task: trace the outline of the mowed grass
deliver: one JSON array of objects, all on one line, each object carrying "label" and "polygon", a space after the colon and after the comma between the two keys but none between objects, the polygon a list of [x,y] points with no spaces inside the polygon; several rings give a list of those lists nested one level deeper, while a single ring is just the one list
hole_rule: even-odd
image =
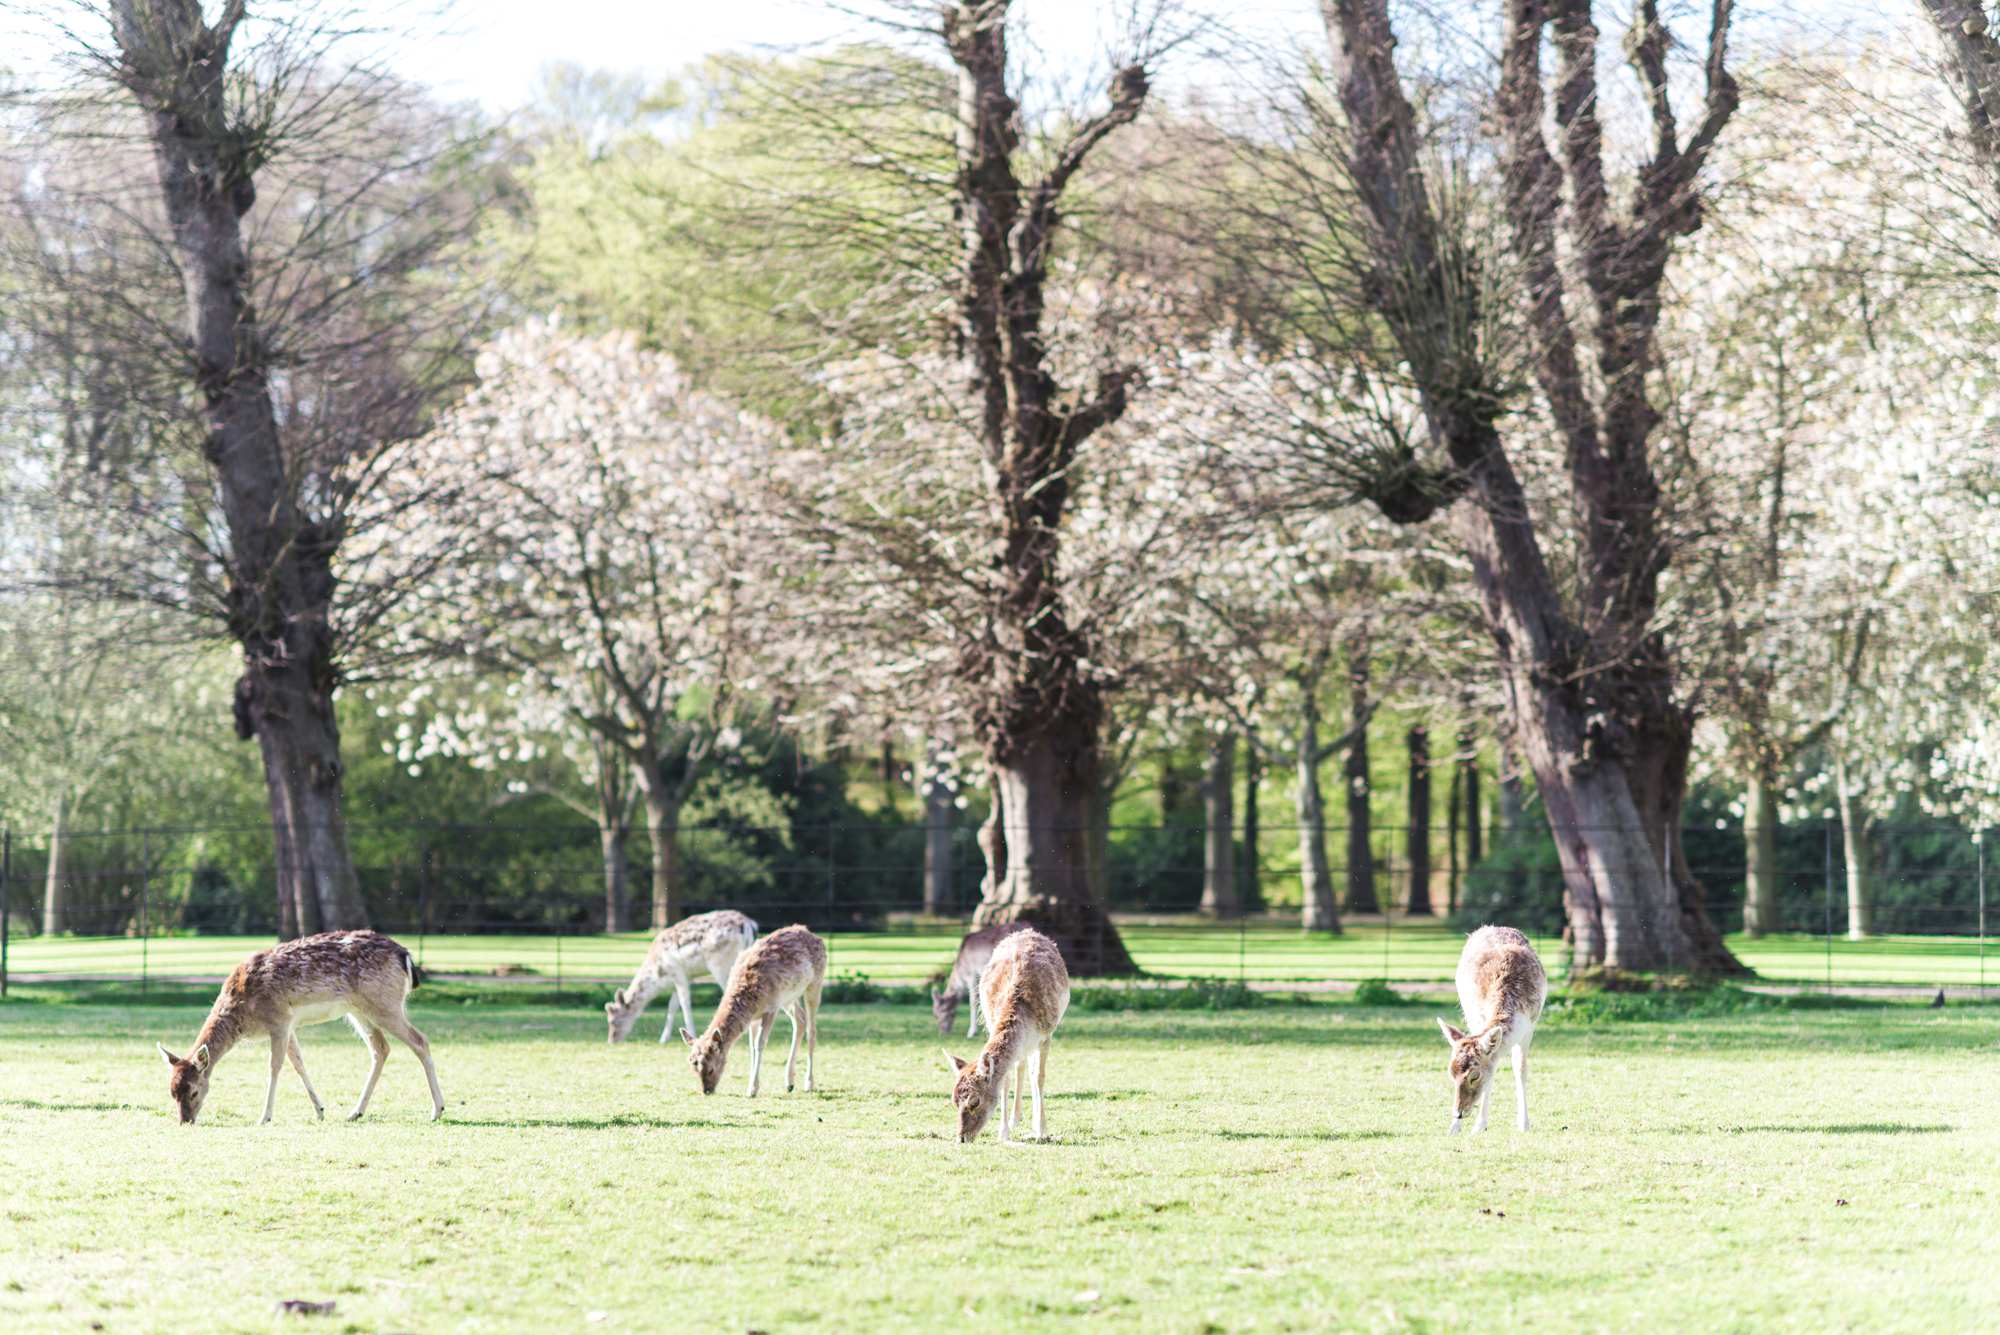
[{"label": "mowed grass", "polygon": [[[817,1094],[783,1093],[781,1045],[758,1100],[746,1100],[741,1046],[718,1096],[702,1098],[677,1045],[606,1045],[595,1008],[427,1003],[419,988],[411,1012],[433,1040],[448,1119],[431,1125],[418,1064],[398,1047],[366,1122],[318,1122],[288,1071],[273,1125],[258,1128],[266,1057],[253,1043],[222,1062],[202,1126],[175,1125],[153,1040],[184,1048],[203,1014],[200,1005],[112,1006],[33,996],[0,1007],[0,1327],[10,1331],[509,1331],[1235,1330],[1948,1331],[1990,1329],[2000,1285],[1990,1254],[2000,1197],[2000,1063],[1994,1007],[1788,1006],[1694,1019],[1665,998],[1660,1019],[1612,1022],[1552,1010],[1534,1049],[1532,1133],[1513,1131],[1511,1085],[1503,1081],[1486,1136],[1447,1139],[1442,1043],[1427,1007],[1369,1009],[1328,1001],[1211,1013],[1072,1012],[1053,1050],[1047,1144],[953,1143],[938,1034],[922,1007],[830,1007],[823,1017]],[[305,1032],[307,1066],[335,1114],[359,1091],[366,1051],[343,1026]],[[335,1301],[332,1318],[276,1318],[272,1304],[292,1298]]]},{"label": "mowed grass", "polygon": [[[1450,980],[1464,938],[1442,922],[1400,920],[1355,922],[1338,938],[1264,920],[1238,924],[1185,921],[1131,922],[1120,927],[1126,944],[1142,970],[1162,978],[1223,977],[1259,982],[1388,980],[1399,984]],[[1939,986],[2000,985],[2000,942],[1963,937],[1884,936],[1860,942],[1780,934],[1756,940],[1732,936],[1730,947],[1767,982],[1805,984]],[[431,970],[446,974],[491,975],[498,968],[535,980],[609,983],[626,981],[645,955],[650,933],[608,935],[399,935]],[[272,944],[264,937],[182,937],[153,939],[55,937],[13,941],[10,962],[17,975],[132,977],[222,976],[248,953]],[[961,928],[949,925],[926,931],[828,933],[830,974],[857,973],[889,985],[919,983],[950,964]],[[1547,961],[1562,959],[1560,942],[1549,937],[1535,943]]]}]

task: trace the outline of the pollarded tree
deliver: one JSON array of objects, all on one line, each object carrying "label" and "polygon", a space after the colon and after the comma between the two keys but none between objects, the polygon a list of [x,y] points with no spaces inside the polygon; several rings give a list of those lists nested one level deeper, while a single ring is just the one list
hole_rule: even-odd
[{"label": "pollarded tree", "polygon": [[240,737],[257,741],[266,778],[283,934],[365,925],[367,917],[347,842],[335,694],[401,589],[378,578],[378,490],[399,445],[418,433],[440,393],[463,371],[458,355],[476,328],[471,301],[440,280],[461,260],[480,196],[476,154],[446,118],[381,69],[350,62],[340,7],[294,6],[264,22],[245,0],[80,0],[63,29],[78,79],[35,103],[43,118],[24,198],[43,222],[11,257],[54,290],[62,287],[71,248],[136,260],[92,275],[79,337],[115,348],[127,374],[120,391],[154,423],[147,436],[175,485],[127,489],[123,517],[177,557],[178,572],[100,570],[86,583],[98,592],[190,610],[242,651],[233,713]]},{"label": "pollarded tree", "polygon": [[[791,561],[762,502],[785,453],[773,428],[693,386],[666,355],[645,350],[632,335],[574,336],[547,320],[507,331],[478,355],[478,383],[412,451],[410,473],[424,484],[403,515],[402,549],[424,574],[398,628],[406,644],[436,675],[479,674],[519,685],[511,721],[490,709],[458,731],[495,730],[474,749],[505,749],[507,735],[586,731],[615,749],[636,775],[645,805],[653,858],[653,926],[668,926],[680,912],[679,832],[683,807],[705,769],[736,734],[731,719],[765,675],[790,628],[777,619],[776,592]],[[423,495],[449,497],[439,511],[422,505]]]},{"label": "pollarded tree", "polygon": [[[1598,7],[1586,0],[1509,0],[1500,6],[1490,107],[1491,140],[1434,85],[1421,116],[1397,57],[1398,30],[1388,0],[1321,0],[1331,51],[1330,87],[1307,87],[1293,105],[1288,137],[1262,156],[1275,203],[1262,206],[1262,248],[1244,256],[1247,274],[1268,288],[1261,316],[1283,343],[1304,342],[1337,378],[1361,368],[1405,383],[1422,404],[1428,433],[1395,449],[1325,456],[1328,478],[1400,522],[1417,522],[1448,508],[1498,655],[1513,735],[1534,775],[1563,865],[1568,929],[1575,964],[1737,969],[1706,916],[1678,845],[1694,722],[1658,619],[1661,580],[1675,554],[1663,529],[1657,457],[1660,413],[1651,385],[1668,268],[1679,242],[1702,225],[1705,164],[1739,99],[1727,58],[1731,5],[1714,6],[1694,81],[1676,79],[1669,58],[1686,46],[1651,0],[1637,4],[1624,43],[1648,139],[1628,180],[1617,179],[1606,136]],[[1561,446],[1546,470],[1534,456],[1542,432]],[[1690,81],[1697,91],[1691,125],[1680,120]],[[1483,248],[1489,232],[1506,236],[1506,252]]]}]

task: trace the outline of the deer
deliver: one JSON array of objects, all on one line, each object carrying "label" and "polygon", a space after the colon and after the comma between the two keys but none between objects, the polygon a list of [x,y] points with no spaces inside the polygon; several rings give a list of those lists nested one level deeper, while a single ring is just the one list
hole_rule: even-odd
[{"label": "deer", "polygon": [[[964,1145],[975,1140],[991,1117],[997,1100],[1000,1112],[999,1142],[1007,1145],[1021,1112],[1023,1074],[1032,1059],[1033,1139],[1045,1139],[1044,1097],[1048,1056],[1054,1034],[1070,1001],[1069,973],[1056,942],[1030,927],[1006,936],[994,949],[982,982],[982,997],[990,1038],[977,1059],[968,1063],[946,1049],[945,1055],[953,1081],[952,1099],[957,1112],[958,1141]],[[1012,1115],[1005,1106],[1008,1076],[1015,1082]]]},{"label": "deer", "polygon": [[1528,937],[1512,927],[1485,926],[1469,935],[1455,976],[1466,1029],[1460,1030],[1439,1017],[1438,1022],[1451,1049],[1448,1070],[1454,1088],[1454,1111],[1447,1134],[1457,1134],[1468,1111],[1477,1106],[1474,1134],[1485,1131],[1494,1075],[1501,1049],[1510,1049],[1517,1096],[1517,1126],[1523,1133],[1530,1128],[1526,1088],[1527,1054],[1547,996],[1547,975]]},{"label": "deer", "polygon": [[161,1044],[155,1044],[170,1069],[170,1092],[181,1124],[194,1125],[206,1099],[215,1065],[242,1039],[264,1034],[270,1041],[269,1078],[260,1126],[272,1120],[278,1081],[287,1056],[305,1088],[317,1118],[324,1120],[325,1109],[305,1070],[296,1032],[302,1026],[347,1018],[372,1051],[372,1067],[348,1121],[362,1118],[384,1067],[392,1034],[415,1053],[424,1069],[432,1101],[432,1122],[441,1119],[445,1106],[427,1041],[406,1016],[406,1000],[419,975],[410,951],[390,937],[368,930],[323,933],[298,939],[252,954],[228,975],[188,1057],[178,1057]]},{"label": "deer", "polygon": [[605,1006],[610,1044],[624,1041],[649,1003],[662,991],[670,991],[664,1027],[659,1040],[664,1045],[674,1033],[676,1007],[684,1020],[692,1021],[692,973],[699,965],[718,986],[725,988],[738,956],[757,938],[758,924],[743,914],[729,909],[691,916],[663,930],[655,938],[643,963],[627,987],[619,989]]},{"label": "deer", "polygon": [[968,1002],[969,1018],[966,1038],[976,1037],[980,1022],[979,985],[995,948],[1002,939],[1025,927],[1021,922],[984,925],[965,935],[943,989],[932,987],[931,992],[933,1012],[941,1034],[949,1034],[953,1026],[960,1001]]},{"label": "deer", "polygon": [[801,1029],[807,1044],[805,1092],[813,1092],[817,1017],[827,961],[826,943],[802,924],[777,930],[748,947],[739,957],[729,977],[721,1003],[705,1032],[698,1038],[684,1026],[681,1032],[705,1096],[716,1092],[731,1045],[748,1030],[752,1058],[746,1097],[757,1097],[763,1051],[781,1010],[792,1020],[791,1047],[786,1066],[786,1092],[793,1091]]}]

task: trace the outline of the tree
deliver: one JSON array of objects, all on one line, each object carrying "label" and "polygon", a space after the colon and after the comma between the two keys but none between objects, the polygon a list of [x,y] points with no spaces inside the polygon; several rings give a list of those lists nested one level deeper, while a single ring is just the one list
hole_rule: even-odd
[{"label": "tree", "polygon": [[[347,841],[334,694],[398,590],[373,579],[378,489],[399,444],[416,434],[440,389],[457,374],[456,352],[475,323],[467,302],[434,282],[459,252],[478,198],[465,138],[387,75],[340,60],[344,36],[331,9],[253,26],[246,0],[229,0],[210,17],[194,0],[109,0],[67,33],[85,82],[50,101],[36,202],[54,219],[102,230],[99,249],[147,256],[144,265],[102,276],[89,334],[144,371],[126,382],[148,414],[198,441],[177,466],[179,490],[133,496],[133,518],[154,527],[162,548],[187,555],[193,578],[109,591],[195,610],[237,643],[244,663],[232,706],[240,737],[257,740],[266,774],[284,935],[367,922]],[[160,287],[178,287],[181,311],[154,319]],[[137,140],[153,170],[147,187],[123,151]]]},{"label": "tree", "polygon": [[[1445,133],[1452,107],[1432,102],[1422,120],[1395,60],[1397,32],[1386,0],[1322,0],[1332,57],[1330,97],[1309,88],[1294,106],[1299,139],[1266,156],[1281,203],[1266,207],[1264,244],[1250,272],[1274,277],[1262,316],[1289,341],[1305,341],[1336,377],[1364,373],[1404,383],[1423,403],[1424,437],[1323,460],[1329,480],[1400,522],[1418,522],[1448,507],[1498,653],[1514,735],[1534,776],[1562,859],[1573,962],[1633,968],[1738,968],[1705,915],[1677,842],[1694,724],[1657,619],[1661,579],[1675,555],[1662,530],[1654,453],[1660,414],[1649,388],[1666,275],[1678,241],[1701,227],[1704,165],[1738,103],[1726,56],[1731,6],[1718,3],[1701,49],[1700,101],[1691,129],[1680,128],[1668,58],[1678,42],[1652,0],[1639,3],[1625,44],[1651,137],[1630,182],[1612,180],[1601,117],[1599,34],[1589,0],[1511,0],[1503,9],[1491,119],[1499,142],[1454,155]],[[1524,480],[1525,438],[1543,424],[1561,444],[1559,494],[1543,499]],[[1489,222],[1505,228],[1507,255],[1481,249]],[[1518,283],[1522,325],[1510,330],[1505,284]],[[1522,377],[1539,391],[1532,416],[1519,413]]]},{"label": "tree", "polygon": [[[776,429],[694,386],[669,356],[646,350],[630,334],[571,335],[553,321],[533,321],[504,333],[479,353],[476,385],[412,451],[409,472],[423,483],[403,512],[402,552],[421,574],[398,629],[414,656],[443,678],[474,671],[508,682],[506,705],[454,723],[455,745],[490,751],[546,744],[521,738],[564,735],[593,775],[601,830],[613,837],[619,789],[596,746],[609,747],[638,780],[652,851],[652,924],[663,929],[680,914],[679,840],[683,807],[711,761],[735,744],[743,714],[786,643],[776,593],[793,561],[764,502],[766,486],[787,455]],[[445,496],[441,511],[422,502]]]}]

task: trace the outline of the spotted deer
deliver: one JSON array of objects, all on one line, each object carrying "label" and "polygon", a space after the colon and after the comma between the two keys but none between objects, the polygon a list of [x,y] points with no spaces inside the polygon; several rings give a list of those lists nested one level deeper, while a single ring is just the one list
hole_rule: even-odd
[{"label": "spotted deer", "polygon": [[757,938],[757,924],[739,911],[723,910],[688,917],[659,933],[631,983],[605,1004],[609,1043],[624,1041],[649,1003],[664,990],[670,993],[660,1042],[665,1044],[675,1031],[676,1007],[685,1023],[692,1020],[692,973],[700,966],[719,987],[726,987],[735,960]]},{"label": "spotted deer", "polygon": [[720,1083],[730,1046],[747,1031],[750,1038],[751,1060],[747,1096],[754,1098],[758,1092],[762,1053],[781,1010],[792,1021],[792,1041],[786,1069],[786,1091],[793,1090],[800,1035],[804,1030],[807,1047],[805,1091],[813,1092],[817,1016],[828,957],[824,941],[804,926],[793,925],[775,931],[747,948],[736,961],[720,1004],[706,1031],[698,1038],[685,1026],[681,1031],[704,1094],[713,1094]]},{"label": "spotted deer", "polygon": [[1026,924],[1014,922],[981,926],[964,936],[944,987],[931,989],[933,1012],[941,1034],[950,1034],[960,1002],[968,1003],[969,1017],[967,1039],[976,1036],[980,1022],[979,984],[996,947],[1004,938],[1024,928]]},{"label": "spotted deer", "polygon": [[242,1039],[264,1034],[270,1041],[269,1081],[260,1125],[271,1122],[279,1076],[288,1055],[320,1119],[325,1107],[307,1077],[295,1031],[302,1026],[347,1018],[372,1051],[373,1064],[350,1120],[362,1118],[387,1059],[390,1035],[408,1045],[423,1065],[433,1105],[432,1121],[442,1118],[444,1103],[426,1038],[409,1021],[404,1004],[416,981],[416,969],[409,951],[392,939],[375,931],[328,932],[286,942],[250,956],[229,974],[187,1058],[182,1058],[157,1045],[171,1072],[170,1090],[181,1124],[194,1124],[204,1103],[215,1065]]},{"label": "spotted deer", "polygon": [[[1053,1036],[1066,1011],[1070,997],[1069,974],[1059,949],[1050,938],[1029,927],[1006,936],[995,948],[983,977],[982,996],[990,1037],[979,1057],[970,1064],[946,1050],[945,1056],[954,1079],[952,1098],[957,1112],[959,1142],[968,1143],[976,1139],[999,1102],[1001,1114],[999,1140],[1006,1144],[1020,1116],[1023,1074],[1033,1059],[1032,1084],[1035,1140],[1045,1137],[1044,1096],[1047,1059]],[[1006,1108],[1006,1087],[1010,1073],[1015,1084],[1012,1114]]]},{"label": "spotted deer", "polygon": [[1457,1133],[1467,1112],[1477,1105],[1474,1133],[1485,1131],[1494,1075],[1501,1049],[1510,1049],[1517,1094],[1517,1123],[1520,1130],[1529,1130],[1526,1087],[1527,1054],[1548,993],[1545,971],[1527,936],[1510,927],[1485,926],[1472,933],[1463,949],[1456,979],[1466,1029],[1461,1031],[1440,1018],[1438,1022],[1451,1049],[1448,1071],[1454,1087],[1454,1111],[1448,1132]]}]

